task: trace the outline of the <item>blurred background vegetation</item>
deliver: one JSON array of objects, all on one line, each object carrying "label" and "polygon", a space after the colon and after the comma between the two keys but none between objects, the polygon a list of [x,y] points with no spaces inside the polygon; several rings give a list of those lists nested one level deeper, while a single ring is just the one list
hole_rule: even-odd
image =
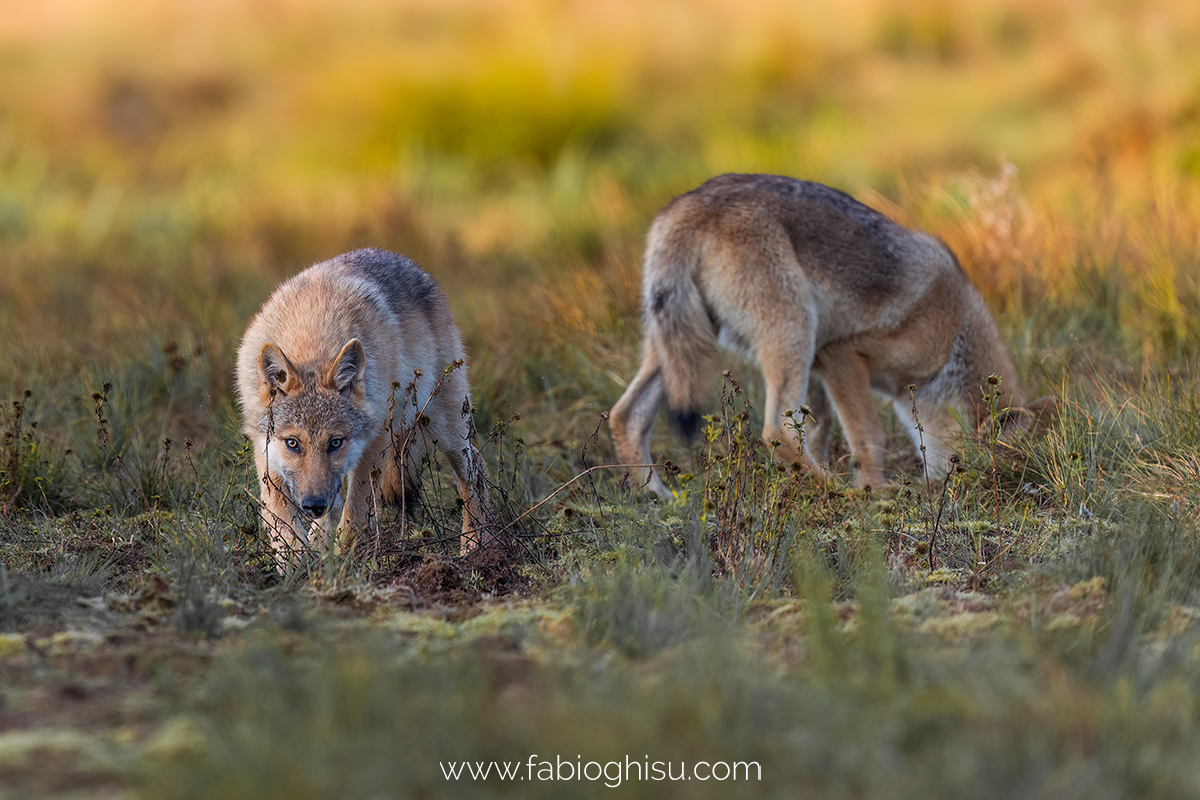
[{"label": "blurred background vegetation", "polygon": [[776,172],[830,183],[948,240],[998,313],[1026,371],[1052,357],[1078,365],[1113,355],[1122,373],[1186,366],[1200,348],[1200,324],[1190,312],[1200,294],[1200,8],[1191,2],[1110,0],[851,0],[835,3],[800,0],[587,3],[564,0],[261,0],[163,1],[9,0],[0,39],[0,395],[30,389],[33,417],[72,425],[91,417],[90,395],[109,379],[146,412],[170,405],[165,434],[230,445],[232,352],[247,318],[280,278],[357,245],[386,246],[413,255],[445,286],[471,349],[483,423],[534,407],[560,412],[546,435],[587,435],[637,361],[639,248],[650,217],[670,197],[721,171]]}]

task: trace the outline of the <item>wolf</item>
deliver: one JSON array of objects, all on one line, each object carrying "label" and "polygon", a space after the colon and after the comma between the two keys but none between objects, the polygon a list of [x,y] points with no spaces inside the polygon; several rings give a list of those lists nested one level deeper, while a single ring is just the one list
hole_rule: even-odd
[{"label": "wolf", "polygon": [[366,527],[377,493],[386,501],[406,501],[410,510],[417,495],[417,469],[424,442],[430,442],[449,460],[464,507],[460,548],[465,552],[494,539],[486,467],[471,438],[471,402],[463,345],[444,294],[431,277],[407,257],[379,249],[360,249],[311,266],[280,285],[249,324],[238,350],[236,375],[244,432],[252,443],[261,491],[261,516],[277,556],[289,560],[295,547],[320,547],[337,532],[339,545],[346,546]]},{"label": "wolf", "polygon": [[[885,432],[872,400],[872,391],[891,401],[918,449],[923,449],[927,474],[935,479],[948,471],[957,433],[980,426],[991,412],[1021,426],[1027,410],[1019,378],[988,307],[944,242],[903,226],[840,191],[821,184],[781,176],[725,174],[673,199],[656,215],[647,235],[643,275],[644,343],[640,369],[610,413],[609,421],[619,461],[629,466],[629,477],[665,498],[672,495],[651,466],[650,433],[658,409],[665,398],[677,427],[689,437],[699,427],[701,406],[719,346],[738,352],[757,363],[765,379],[763,439],[775,447],[776,459],[825,474],[808,440],[826,441],[829,420],[820,418],[816,436],[801,436],[802,410],[812,388],[813,408],[823,408],[826,390],[847,439],[858,487],[886,487],[883,465]],[[987,401],[980,380],[995,375],[1002,381],[998,400]]]}]

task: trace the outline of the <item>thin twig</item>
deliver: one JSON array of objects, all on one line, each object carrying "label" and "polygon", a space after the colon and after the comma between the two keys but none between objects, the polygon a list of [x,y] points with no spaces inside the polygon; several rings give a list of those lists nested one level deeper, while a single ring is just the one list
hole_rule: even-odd
[{"label": "thin twig", "polygon": [[590,467],[581,472],[549,493],[546,497],[523,512],[498,531],[499,535],[507,532],[521,520],[542,506],[560,492],[579,480],[598,470],[621,469],[625,470],[660,467],[660,464],[615,464],[613,465],[599,465]]}]

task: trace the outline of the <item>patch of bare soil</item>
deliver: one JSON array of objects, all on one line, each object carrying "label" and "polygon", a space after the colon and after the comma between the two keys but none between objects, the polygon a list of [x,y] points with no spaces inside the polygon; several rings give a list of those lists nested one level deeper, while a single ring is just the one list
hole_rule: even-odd
[{"label": "patch of bare soil", "polygon": [[497,544],[479,548],[464,556],[456,557],[427,553],[420,562],[400,568],[392,577],[394,582],[408,586],[417,600],[440,605],[472,604],[484,599],[528,592],[536,588],[535,583],[521,568],[527,561],[520,549],[511,545]]}]

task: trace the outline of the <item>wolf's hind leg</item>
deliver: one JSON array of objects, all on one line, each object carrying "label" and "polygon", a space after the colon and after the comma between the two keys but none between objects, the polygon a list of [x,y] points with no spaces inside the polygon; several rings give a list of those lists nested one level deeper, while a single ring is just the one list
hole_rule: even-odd
[{"label": "wolf's hind leg", "polygon": [[[812,346],[807,342],[774,348],[760,355],[759,360],[765,383],[763,440],[769,444],[779,442],[774,452],[776,460],[785,463],[801,462],[807,469],[818,475],[825,476],[827,471],[811,456],[807,441],[801,442],[802,429],[797,431],[796,426],[803,425],[805,421],[799,410],[807,399]],[[790,418],[784,415],[789,411],[794,412]]]},{"label": "wolf's hind leg", "polygon": [[619,462],[629,466],[629,481],[636,486],[645,485],[661,497],[669,499],[673,495],[650,466],[651,460],[650,441],[652,427],[658,410],[665,396],[665,385],[657,354],[649,345],[639,371],[610,412],[609,423]]}]

